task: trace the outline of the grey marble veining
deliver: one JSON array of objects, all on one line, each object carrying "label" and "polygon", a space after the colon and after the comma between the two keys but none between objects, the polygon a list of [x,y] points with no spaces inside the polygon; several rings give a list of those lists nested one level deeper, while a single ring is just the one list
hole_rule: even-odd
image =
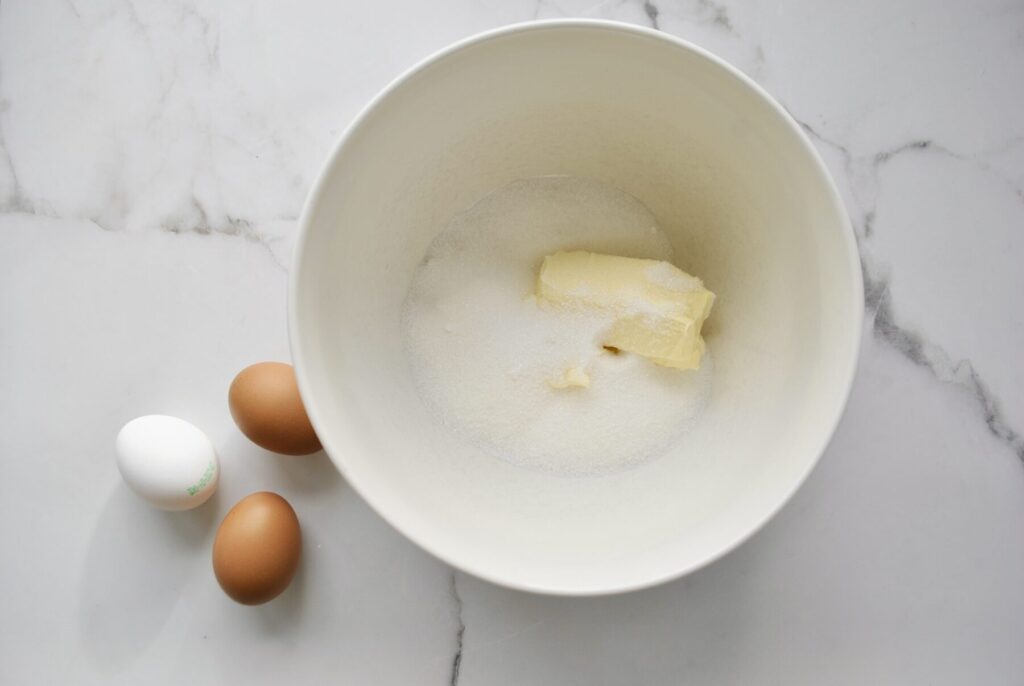
[{"label": "grey marble veining", "polygon": [[462,615],[463,611],[463,603],[457,587],[457,572],[452,570],[450,578],[450,588],[452,604],[456,619],[455,634],[455,645],[451,665],[450,685],[454,686],[459,682],[459,678],[462,659],[463,641],[466,628]]},{"label": "grey marble veining", "polygon": [[[0,623],[0,683],[246,683],[503,684],[544,683],[1017,684],[1024,680],[1024,596],[1019,581],[1024,571],[1024,307],[1024,90],[1024,8],[1015,0],[939,5],[921,0],[824,3],[813,0],[510,0],[363,3],[172,0],[7,0],[0,4],[0,450],[5,484],[0,579],[7,591]],[[568,16],[600,17],[644,25],[691,40],[730,61],[776,95],[808,132],[835,178],[857,234],[865,279],[868,323],[850,406],[819,468],[784,511],[748,544],[708,568],[659,588],[604,599],[546,598],[502,589],[452,570],[406,541],[371,512],[324,459],[282,460],[249,445],[234,429],[224,399],[233,372],[254,360],[288,358],[284,313],[288,263],[302,201],[334,139],[373,94],[410,64],[460,37],[510,22]],[[220,452],[226,478],[212,504],[181,518],[144,508],[120,484],[111,454],[113,434],[130,417],[153,410],[183,416],[205,427]],[[299,509],[304,528],[304,570],[285,596],[259,609],[227,603],[211,575],[208,554],[215,523],[241,494],[264,488],[279,490]]]},{"label": "grey marble veining", "polygon": [[[901,324],[894,312],[888,279],[883,268],[872,260],[868,251],[862,249],[862,265],[865,288],[865,302],[875,336],[890,345],[911,362],[929,371],[938,381],[955,385],[971,395],[977,402],[979,416],[993,436],[1000,440],[1024,462],[1024,437],[1010,425],[999,400],[986,384],[969,359],[953,360],[941,346],[929,340],[923,332],[911,329]],[[842,157],[844,174],[847,180],[859,179],[853,194],[856,210],[853,218],[861,247],[870,242],[875,230],[876,208],[880,169],[897,156],[905,154],[937,154],[974,166],[989,175],[1024,201],[1024,192],[1013,181],[989,166],[982,156],[959,154],[932,140],[918,139],[857,159],[841,144],[824,137],[808,124],[800,122],[801,126],[817,141],[839,152]],[[1006,145],[1013,145],[1019,141],[1015,138]]]}]

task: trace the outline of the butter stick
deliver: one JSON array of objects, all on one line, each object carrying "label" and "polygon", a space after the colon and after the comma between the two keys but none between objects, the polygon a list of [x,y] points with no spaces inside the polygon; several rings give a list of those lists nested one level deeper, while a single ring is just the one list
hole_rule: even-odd
[{"label": "butter stick", "polygon": [[664,261],[623,257],[580,251],[554,253],[544,258],[538,278],[537,295],[539,299],[558,306],[578,308],[596,308],[614,313],[615,318],[602,344],[646,357],[657,364],[678,369],[698,369],[705,350],[701,329],[712,308],[715,295],[705,288],[701,280]]}]

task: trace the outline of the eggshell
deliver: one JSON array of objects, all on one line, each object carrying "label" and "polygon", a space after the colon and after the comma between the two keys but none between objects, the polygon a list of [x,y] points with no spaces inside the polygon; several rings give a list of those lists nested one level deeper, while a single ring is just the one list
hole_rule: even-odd
[{"label": "eggshell", "polygon": [[125,482],[137,495],[159,508],[167,510],[186,510],[202,505],[216,490],[219,478],[219,466],[215,449],[207,436],[198,428],[185,420],[165,415],[146,415],[128,422],[120,431],[116,439],[116,456],[118,468]]},{"label": "eggshell", "polygon": [[321,446],[306,412],[299,392],[293,368],[289,365],[277,362],[265,362],[252,365],[241,371],[234,379],[229,390],[229,408],[236,423],[244,435],[259,446],[271,451],[288,455],[306,455],[320,450]]},{"label": "eggshell", "polygon": [[231,598],[242,604],[255,605],[267,602],[285,590],[293,578],[301,556],[301,533],[298,519],[293,509],[284,498],[272,492],[258,492],[243,498],[226,515],[217,532],[213,548],[213,568],[219,584]]}]

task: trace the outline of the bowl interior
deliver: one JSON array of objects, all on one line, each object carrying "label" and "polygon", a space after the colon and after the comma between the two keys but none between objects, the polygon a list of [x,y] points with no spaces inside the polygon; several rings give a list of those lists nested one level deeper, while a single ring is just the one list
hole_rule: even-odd
[{"label": "bowl interior", "polygon": [[[692,570],[730,549],[766,521],[796,489],[822,452],[845,403],[856,357],[861,315],[861,283],[852,236],[833,187],[803,135],[781,110],[746,80],[703,52],[647,31],[597,23],[575,22],[512,28],[465,42],[420,66],[384,93],[352,127],[330,160],[305,212],[291,295],[293,351],[304,397],[320,438],[345,476],[382,516],[425,548],[467,571],[509,586],[556,593],[597,593],[641,587]],[[417,394],[403,347],[399,315],[410,280],[429,243],[452,216],[513,179],[561,173],[602,180],[638,197],[654,214],[674,244],[678,265],[701,278],[719,296],[705,335],[716,361],[711,398],[700,423],[667,454],[628,471],[597,477],[566,477],[518,468],[479,453],[435,423]]]}]

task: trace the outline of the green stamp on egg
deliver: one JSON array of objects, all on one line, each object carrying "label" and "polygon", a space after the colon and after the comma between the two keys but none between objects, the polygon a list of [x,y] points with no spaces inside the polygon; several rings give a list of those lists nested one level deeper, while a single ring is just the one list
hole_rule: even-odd
[{"label": "green stamp on egg", "polygon": [[198,482],[186,489],[187,493],[191,496],[195,495],[209,484],[214,474],[215,468],[214,462],[210,460],[202,476]]}]

